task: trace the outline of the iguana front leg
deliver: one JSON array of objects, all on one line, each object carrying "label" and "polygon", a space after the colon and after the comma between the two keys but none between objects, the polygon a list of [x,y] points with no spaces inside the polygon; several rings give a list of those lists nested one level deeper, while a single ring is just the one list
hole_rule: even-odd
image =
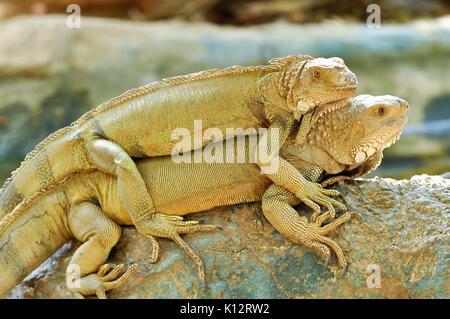
[{"label": "iguana front leg", "polygon": [[[284,144],[294,128],[294,119],[300,121],[300,126],[296,139],[297,143],[302,144],[310,130],[321,116],[329,111],[338,109],[346,105],[346,100],[355,93],[357,82],[355,75],[346,67],[343,60],[339,58],[326,59],[326,68],[319,67],[325,60],[312,60],[310,56],[285,57],[286,64],[282,71],[269,73],[261,78],[258,82],[258,89],[263,101],[265,115],[271,124],[267,132],[261,141],[270,145],[274,132],[279,132],[279,142],[274,152],[265,158],[257,157],[257,164],[264,169],[264,164],[275,161],[278,165],[278,171],[266,174],[270,179],[293,193],[301,199],[317,213],[319,209],[317,203],[327,206],[331,215],[334,215],[333,204],[345,210],[344,206],[340,203],[327,197],[337,195],[337,193],[323,190],[318,184],[308,183],[294,167],[278,156],[278,152]],[[268,151],[273,149],[269,146]]]},{"label": "iguana front leg", "polygon": [[[323,219],[319,217],[320,221],[315,223],[309,222],[305,216],[300,217],[295,209],[291,208],[300,202],[295,195],[276,185],[272,184],[265,192],[262,199],[262,209],[265,216],[276,230],[285,238],[295,244],[301,245],[312,248],[320,255],[326,259],[328,266],[331,256],[329,246],[333,249],[337,256],[339,264],[344,268],[344,274],[347,269],[347,263],[345,259],[343,251],[337,243],[324,235],[350,219],[354,213],[347,212],[332,222],[324,226],[320,226]],[[325,213],[327,218],[329,217],[329,212]]]},{"label": "iguana front leg", "polygon": [[[286,113],[282,116],[278,115],[271,118],[272,123],[267,131],[261,137],[260,143],[265,143],[266,148],[266,152],[260,152],[261,147],[258,145],[257,163],[262,169],[262,173],[265,173],[273,182],[289,191],[308,206],[312,208],[315,214],[320,214],[320,209],[319,204],[326,206],[332,217],[335,215],[334,205],[346,212],[346,207],[338,201],[327,196],[338,196],[340,192],[324,189],[320,184],[306,180],[299,170],[286,160],[278,155],[280,148],[286,141],[295,128],[295,120],[291,114]],[[274,146],[274,142],[279,144]]]}]

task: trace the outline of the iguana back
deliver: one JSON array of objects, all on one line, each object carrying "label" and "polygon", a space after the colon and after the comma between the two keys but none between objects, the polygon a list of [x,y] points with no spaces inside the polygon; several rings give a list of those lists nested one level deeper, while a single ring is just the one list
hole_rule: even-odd
[{"label": "iguana back", "polygon": [[[259,105],[253,104],[255,113],[248,107],[250,99],[254,99],[257,94],[256,82],[261,75],[278,69],[278,64],[266,66],[246,67],[233,67],[222,70],[215,69],[179,77],[171,78],[129,91],[104,103],[95,109],[91,110],[69,126],[61,129],[50,135],[28,154],[20,166],[5,183],[0,192],[0,218],[8,213],[25,198],[52,185],[69,174],[93,167],[86,152],[85,141],[93,135],[98,135],[115,142],[123,147],[130,156],[137,157],[168,155],[177,141],[170,138],[174,128],[185,128],[193,132],[194,119],[202,119],[203,128],[214,127],[222,128],[231,127],[241,128],[258,127],[263,125],[262,113],[258,109]],[[243,96],[240,92],[247,92]]]},{"label": "iguana back", "polygon": [[[202,147],[212,141],[210,137],[202,134],[207,128],[214,128],[216,132],[227,132],[229,128],[242,130],[231,135],[247,134],[245,129],[267,127],[270,135],[280,130],[280,146],[284,143],[294,126],[294,119],[324,103],[339,101],[344,101],[356,91],[356,78],[340,58],[317,59],[307,56],[290,56],[270,61],[269,66],[240,67],[236,66],[221,70],[211,70],[169,79],[129,91],[89,112],[70,126],[51,135],[36,147],[6,183],[0,195],[0,218],[9,212],[25,198],[50,187],[70,175],[83,170],[95,168],[118,177],[119,196],[141,234],[163,226],[154,224],[152,217],[156,211],[150,196],[132,158],[159,156],[171,154],[179,136],[172,136],[176,129],[180,128],[186,132],[196,134],[196,120],[201,120],[199,143],[183,144],[183,152]],[[281,173],[268,175],[273,181],[295,193],[302,190],[308,182],[288,163],[282,160]],[[311,199],[322,198],[322,190],[311,183]],[[288,177],[296,173],[296,187],[291,189]]]}]

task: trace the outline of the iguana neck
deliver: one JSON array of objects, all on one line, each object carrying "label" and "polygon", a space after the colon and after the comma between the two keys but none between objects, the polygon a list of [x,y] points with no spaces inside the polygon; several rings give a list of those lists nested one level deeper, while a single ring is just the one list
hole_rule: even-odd
[{"label": "iguana neck", "polygon": [[[299,77],[303,69],[310,57],[303,57],[286,63],[280,71],[268,73],[258,81],[258,88],[264,103],[271,105],[293,114],[296,119],[299,119],[301,115],[299,112],[298,104],[302,97],[301,90],[296,90],[300,85]],[[313,102],[308,100],[308,104],[310,102],[312,108]]]}]

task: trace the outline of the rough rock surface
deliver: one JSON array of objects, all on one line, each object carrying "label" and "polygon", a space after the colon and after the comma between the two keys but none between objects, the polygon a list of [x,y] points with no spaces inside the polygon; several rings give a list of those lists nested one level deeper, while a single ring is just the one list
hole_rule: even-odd
[{"label": "rough rock surface", "polygon": [[407,178],[419,173],[438,175],[450,170],[450,58],[450,16],[432,20],[421,20],[406,24],[383,24],[381,29],[370,29],[366,25],[331,21],[320,24],[295,25],[281,22],[246,28],[219,26],[202,23],[189,23],[176,21],[149,23],[82,17],[80,29],[69,29],[66,24],[67,16],[19,17],[0,23],[0,185],[17,168],[27,153],[50,133],[74,121],[86,111],[131,88],[164,78],[212,68],[222,68],[236,64],[251,65],[266,63],[269,58],[302,53],[318,56],[341,56],[356,74],[359,82],[358,94],[392,94],[407,99],[411,106],[409,125],[429,124],[423,129],[417,127],[407,130],[398,143],[387,150],[382,166],[377,171],[377,175],[398,178]]},{"label": "rough rock surface", "polygon": [[[108,293],[109,298],[446,298],[450,297],[449,265],[450,253],[449,245],[450,229],[450,180],[437,176],[419,175],[407,180],[379,179],[359,180],[339,185],[347,207],[360,211],[361,219],[354,219],[329,235],[342,246],[351,265],[346,276],[339,279],[341,271],[334,260],[330,268],[324,267],[324,261],[309,249],[293,245],[284,240],[264,218],[259,203],[218,208],[210,211],[190,215],[190,218],[221,226],[224,230],[213,233],[185,235],[185,239],[202,257],[205,262],[208,285],[203,291],[196,276],[192,261],[171,241],[159,240],[161,247],[160,260],[155,264],[150,264],[151,248],[148,242],[131,227],[125,228],[120,243],[113,249],[109,263],[137,263],[141,270],[131,278],[126,286]],[[10,294],[10,298],[71,298],[65,286],[64,272],[74,248],[68,245],[34,272]],[[299,207],[299,214],[305,214],[305,207]],[[378,271],[380,280],[373,279]]]}]

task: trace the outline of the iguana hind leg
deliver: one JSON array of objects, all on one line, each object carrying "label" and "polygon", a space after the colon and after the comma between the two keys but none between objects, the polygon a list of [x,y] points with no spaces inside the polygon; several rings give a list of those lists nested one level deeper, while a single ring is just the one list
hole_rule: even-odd
[{"label": "iguana hind leg", "polygon": [[133,223],[140,234],[150,240],[152,247],[152,254],[151,261],[155,263],[158,257],[159,247],[154,237],[160,237],[172,239],[193,259],[197,266],[199,278],[204,284],[205,278],[202,260],[184,242],[178,235],[180,233],[190,233],[200,231],[212,231],[216,228],[212,225],[197,225],[197,222],[191,221],[183,221],[183,217],[173,216],[157,213],[154,207],[153,202],[145,184],[134,162],[128,154],[117,144],[111,141],[100,138],[93,138],[87,145],[91,161],[95,163],[99,169],[111,174],[117,176],[117,186],[119,197],[122,203],[132,219]]},{"label": "iguana hind leg", "polygon": [[66,272],[66,280],[69,290],[78,298],[83,298],[88,295],[96,294],[101,299],[106,298],[105,292],[111,289],[116,288],[124,284],[128,279],[137,269],[136,265],[130,266],[122,276],[118,276],[125,270],[125,265],[118,265],[108,274],[109,266],[104,264],[108,257],[111,249],[117,242],[121,234],[121,228],[106,216],[101,208],[89,202],[83,202],[72,207],[68,216],[69,228],[75,238],[83,243],[76,251],[71,260]]},{"label": "iguana hind leg", "polygon": [[134,162],[121,146],[111,141],[100,138],[93,138],[87,144],[87,148],[90,160],[101,170],[112,175],[117,176],[117,186],[119,198],[132,219],[133,223],[140,232],[143,224],[149,224],[156,212],[150,195],[147,190],[145,183],[140,174]]},{"label": "iguana hind leg", "polygon": [[[346,270],[347,266],[343,252],[340,246],[332,240],[324,235],[348,220],[352,217],[353,213],[346,213],[327,225],[323,226],[308,221],[306,217],[300,217],[297,212],[292,206],[299,204],[300,201],[290,192],[274,184],[272,184],[266,191],[263,196],[262,203],[262,209],[265,216],[273,226],[283,237],[296,244],[312,248],[329,262],[330,258],[330,246],[337,255],[339,264]],[[331,213],[327,211],[322,218],[318,217],[322,221],[330,217]]]}]

